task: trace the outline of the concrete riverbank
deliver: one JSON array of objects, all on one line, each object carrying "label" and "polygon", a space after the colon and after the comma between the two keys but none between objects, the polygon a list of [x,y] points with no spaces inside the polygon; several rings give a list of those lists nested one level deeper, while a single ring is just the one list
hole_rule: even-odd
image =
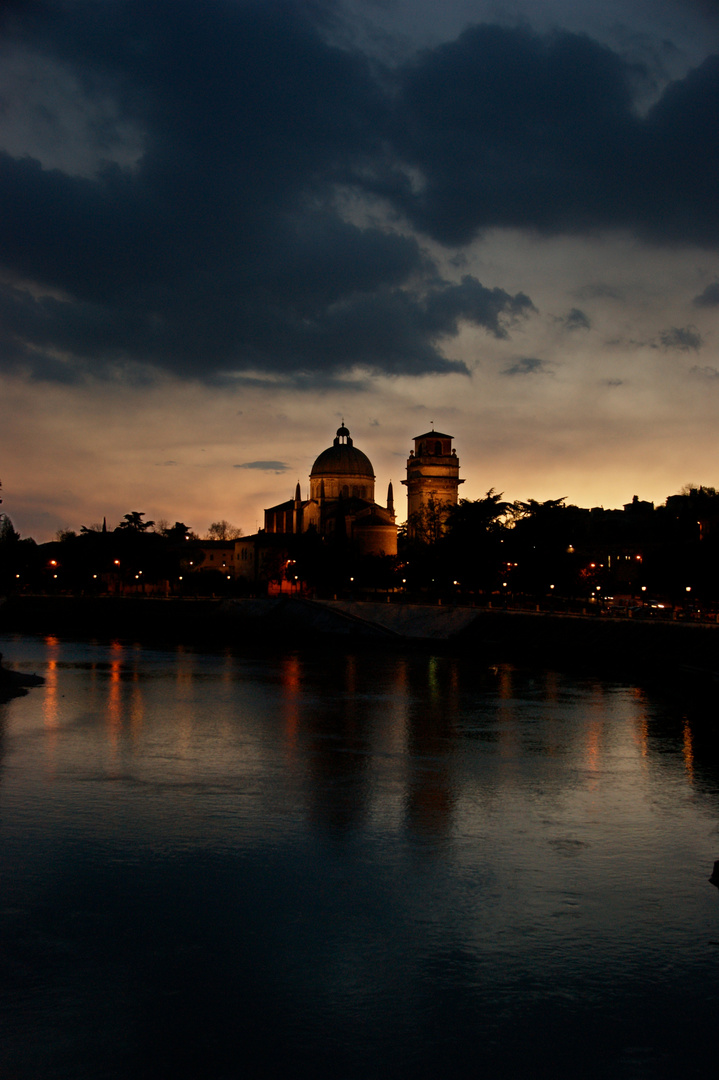
[{"label": "concrete riverbank", "polygon": [[715,625],[477,608],[312,600],[288,598],[213,600],[96,597],[92,598],[16,596],[0,603],[0,631],[103,638],[114,637],[143,641],[160,640],[232,645],[280,643],[301,646],[314,642],[326,645],[354,643],[390,647],[428,647],[467,651],[490,661],[540,662],[551,665],[611,663],[629,668],[679,666],[719,674],[719,627]]}]

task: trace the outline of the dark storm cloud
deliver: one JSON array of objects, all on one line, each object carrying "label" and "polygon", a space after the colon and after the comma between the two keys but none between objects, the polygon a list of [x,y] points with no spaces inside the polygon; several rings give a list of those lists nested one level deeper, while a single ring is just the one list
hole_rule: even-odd
[{"label": "dark storm cloud", "polygon": [[517,361],[513,364],[502,370],[501,374],[509,376],[516,376],[538,374],[553,374],[544,360],[536,358],[524,358]]},{"label": "dark storm cloud", "polygon": [[701,307],[712,307],[719,306],[719,282],[714,282],[706,286],[702,293],[695,297],[693,301],[694,305]]},{"label": "dark storm cloud", "polygon": [[[73,74],[86,100],[113,100],[113,131],[131,127],[144,153],[132,168],[105,161],[91,177],[45,168],[37,161],[0,154],[0,259],[6,284],[0,293],[2,364],[43,377],[73,381],[91,372],[139,379],[142,366],[210,380],[241,372],[309,381],[335,378],[357,366],[375,372],[417,375],[467,370],[444,352],[466,321],[500,338],[534,309],[530,299],[468,277],[446,282],[403,222],[444,243],[463,245],[488,226],[515,226],[560,233],[619,226],[656,240],[719,243],[719,219],[714,191],[718,160],[719,63],[713,59],[672,87],[645,117],[633,111],[632,90],[643,73],[588,38],[563,33],[541,38],[530,31],[478,26],[393,71],[381,70],[356,50],[331,46],[323,33],[333,5],[219,0],[115,0],[111,3],[49,1],[3,6],[3,46],[53,62]],[[395,225],[360,223],[343,206],[369,207],[378,196]],[[98,153],[115,140],[95,125]]]},{"label": "dark storm cloud", "polygon": [[580,309],[576,308],[572,308],[567,315],[560,320],[566,329],[570,331],[579,329],[588,330],[591,328],[591,322],[588,316]]},{"label": "dark storm cloud", "polygon": [[543,38],[526,29],[479,26],[464,31],[457,40],[426,52],[405,72],[396,109],[396,144],[422,178],[391,193],[417,225],[445,243],[462,244],[488,226],[512,226],[554,233],[590,231],[597,228],[628,228],[650,240],[710,244],[719,243],[719,210],[714,195],[719,153],[719,134],[715,120],[719,107],[719,59],[711,58],[681,81],[671,85],[645,117],[633,108],[633,93],[644,72],[587,37],[560,32]]},{"label": "dark storm cloud", "polygon": [[[40,282],[55,295],[41,300],[18,287],[2,293],[4,324],[13,344],[6,361],[41,371],[59,350],[67,367],[120,370],[128,357],[190,375],[252,369],[288,371],[345,369],[361,361],[383,370],[385,351],[378,331],[390,315],[386,298],[426,272],[427,264],[416,239],[379,227],[361,228],[341,219],[332,206],[333,185],[378,153],[383,105],[363,58],[329,48],[292,5],[197,3],[46,4],[5,27],[24,45],[50,54],[80,73],[86,93],[111,93],[143,137],[146,153],[134,171],[107,164],[94,179],[43,169],[37,161],[0,156],[0,190],[5,211],[0,226],[0,256],[10,279]],[[389,326],[392,369],[414,373],[453,370],[425,331],[403,339],[403,326],[411,327],[416,288],[396,305],[404,325]],[[358,350],[343,330],[360,310],[375,322],[375,340]]]},{"label": "dark storm cloud", "polygon": [[249,469],[272,472],[277,474],[289,470],[289,465],[285,463],[277,461],[264,461],[260,460],[234,465],[235,468]]},{"label": "dark storm cloud", "polygon": [[659,337],[659,347],[668,351],[674,350],[681,351],[698,351],[701,347],[703,343],[703,339],[695,327],[671,327],[661,333]]},{"label": "dark storm cloud", "polygon": [[623,300],[622,292],[613,286],[601,282],[585,285],[573,292],[577,299],[583,300],[600,299],[606,299]]}]

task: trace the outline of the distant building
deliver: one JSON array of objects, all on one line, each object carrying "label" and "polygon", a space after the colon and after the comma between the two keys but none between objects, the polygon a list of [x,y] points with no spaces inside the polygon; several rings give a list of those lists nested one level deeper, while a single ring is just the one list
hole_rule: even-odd
[{"label": "distant building", "polygon": [[265,534],[297,535],[313,530],[322,538],[346,538],[360,555],[395,555],[397,551],[397,532],[393,498],[392,483],[388,485],[387,506],[375,503],[375,474],[369,458],[354,445],[349,431],[343,424],[337,431],[333,444],[318,456],[311,468],[309,498],[302,500],[299,481],[293,498],[265,510]]},{"label": "distant building", "polygon": [[401,482],[407,487],[408,507],[408,535],[417,536],[426,526],[427,515],[432,516],[439,527],[443,524],[451,508],[458,504],[458,489],[463,480],[459,478],[459,460],[452,446],[452,436],[432,430],[416,437],[414,449],[407,460],[407,478]]},{"label": "distant building", "polygon": [[191,572],[197,570],[207,571],[214,570],[220,572],[226,577],[235,577],[235,540],[204,540],[199,539],[186,541],[177,547],[182,556],[184,568]]},{"label": "distant building", "polygon": [[651,516],[654,511],[654,502],[640,500],[638,496],[634,494],[632,502],[623,505],[624,513],[634,516],[640,515],[645,516]]}]

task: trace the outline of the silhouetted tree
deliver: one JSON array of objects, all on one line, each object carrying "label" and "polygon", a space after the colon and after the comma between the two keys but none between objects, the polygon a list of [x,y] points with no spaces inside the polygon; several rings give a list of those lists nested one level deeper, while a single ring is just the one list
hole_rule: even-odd
[{"label": "silhouetted tree", "polygon": [[507,520],[513,505],[503,500],[503,494],[490,489],[484,498],[472,501],[463,499],[449,511],[447,518],[447,532],[440,544],[439,559],[451,576],[451,581],[458,580],[463,589],[492,591],[499,586],[502,569],[502,547]]},{"label": "silhouetted tree", "polygon": [[20,534],[16,532],[9,517],[3,513],[0,517],[0,594],[6,594],[12,589],[23,587],[36,578],[37,546],[32,538],[21,539]]},{"label": "silhouetted tree", "polygon": [[557,594],[572,595],[580,591],[579,576],[579,563],[576,552],[580,537],[585,534],[589,521],[589,511],[573,506],[566,506],[564,498],[541,501],[532,500],[515,504],[517,516],[513,527],[507,532],[505,545],[507,566],[511,569],[514,590],[539,595],[548,593],[552,584]]},{"label": "silhouetted tree", "polygon": [[0,516],[0,544],[6,545],[16,543],[20,538],[20,534],[15,531],[11,520],[7,514],[3,513]]},{"label": "silhouetted tree", "polygon": [[133,511],[124,515],[123,519],[118,526],[118,529],[136,532],[143,533],[152,528],[154,521],[143,522],[144,512]]},{"label": "silhouetted tree", "polygon": [[406,523],[406,533],[411,542],[415,544],[436,544],[443,534],[445,524],[453,505],[430,496],[427,501],[426,505],[409,516]]},{"label": "silhouetted tree", "polygon": [[162,534],[166,539],[172,543],[182,543],[187,540],[197,539],[196,535],[185,523],[176,521],[172,527],[165,526],[162,530]]},{"label": "silhouetted tree", "polygon": [[221,540],[235,540],[243,535],[242,529],[232,524],[223,518],[222,520],[211,523],[208,529],[208,539]]}]

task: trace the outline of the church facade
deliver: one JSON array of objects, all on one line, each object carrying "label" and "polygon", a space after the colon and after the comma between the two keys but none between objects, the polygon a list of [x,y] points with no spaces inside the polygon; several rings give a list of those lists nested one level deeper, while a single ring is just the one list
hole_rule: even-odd
[{"label": "church facade", "polygon": [[309,499],[302,500],[299,481],[293,498],[264,510],[264,534],[298,535],[312,530],[322,537],[347,539],[359,555],[397,555],[397,530],[391,481],[388,486],[387,503],[385,507],[375,501],[375,474],[369,458],[354,444],[349,431],[343,423],[337,431],[333,444],[317,456],[310,473]]}]

